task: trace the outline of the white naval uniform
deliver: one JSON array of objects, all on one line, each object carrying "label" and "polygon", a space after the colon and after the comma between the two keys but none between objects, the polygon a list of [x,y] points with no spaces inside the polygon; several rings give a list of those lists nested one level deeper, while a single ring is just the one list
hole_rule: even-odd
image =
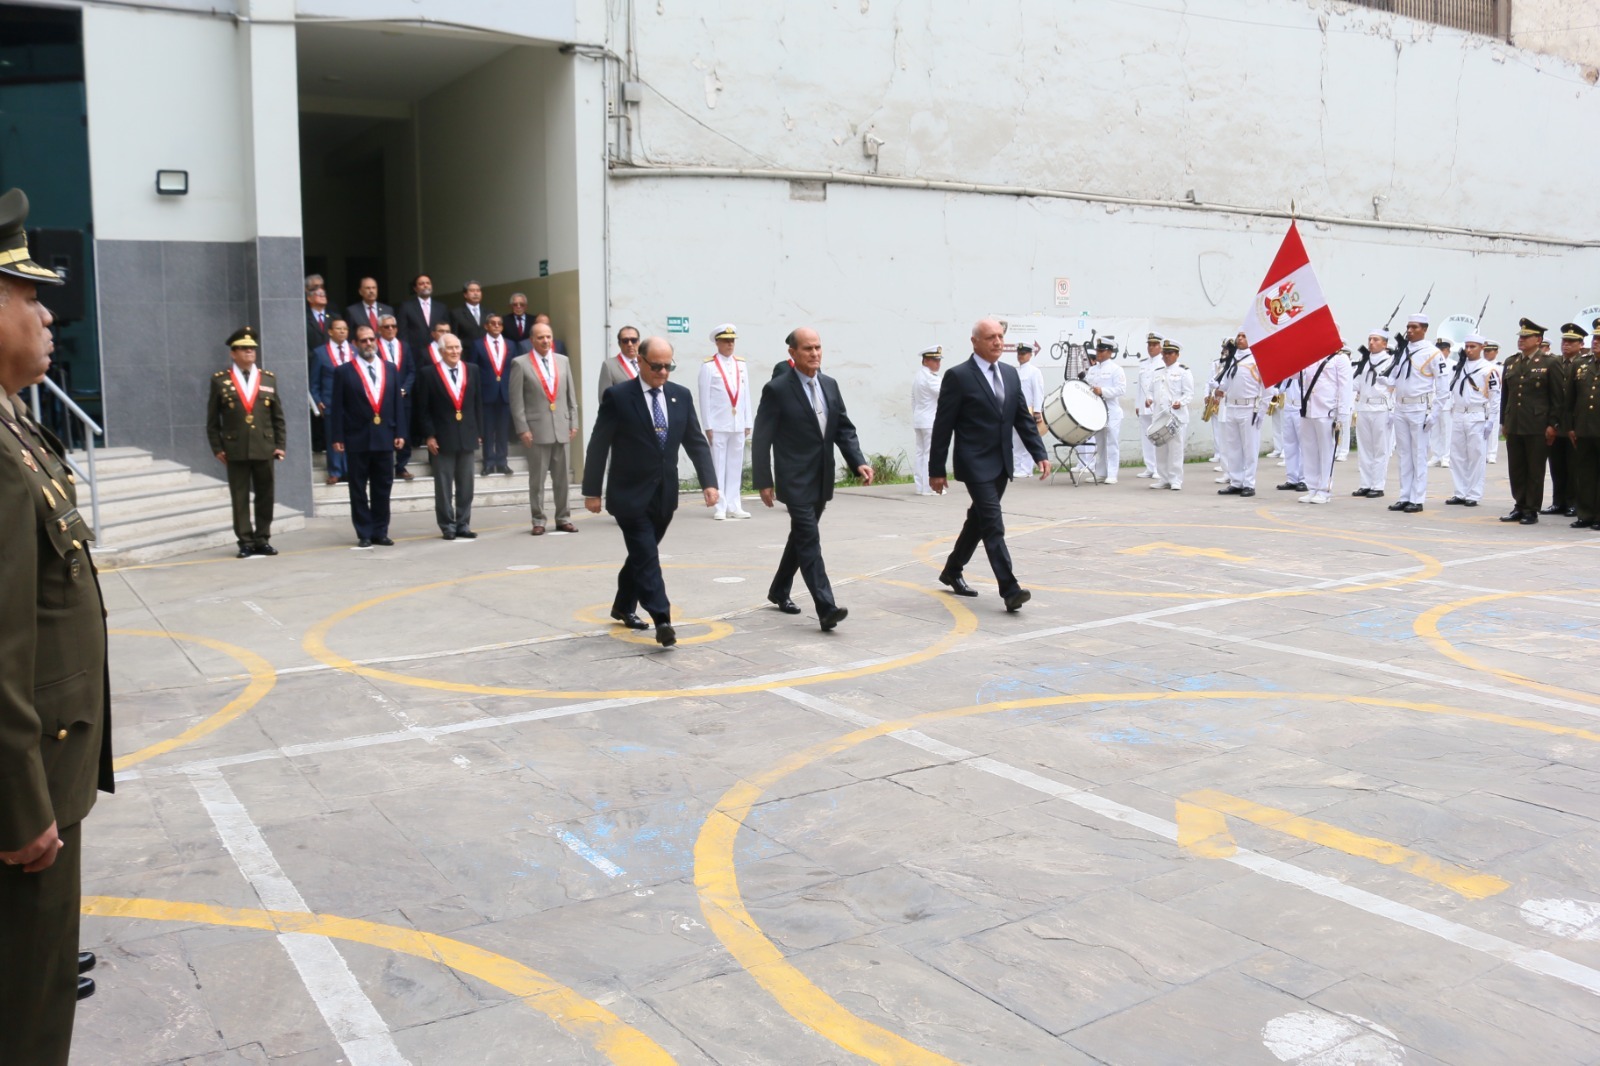
[{"label": "white naval uniform", "polygon": [[1299,409],[1301,393],[1298,376],[1292,376],[1280,385],[1279,390],[1285,398],[1282,408],[1284,415],[1284,435],[1282,441],[1285,470],[1285,485],[1294,486],[1304,483],[1303,455],[1299,435]]},{"label": "white naval uniform", "polygon": [[1145,470],[1139,477],[1157,477],[1156,460],[1156,446],[1149,441],[1148,432],[1154,409],[1147,403],[1151,398],[1149,387],[1154,375],[1166,368],[1163,359],[1159,356],[1146,356],[1136,370],[1135,409],[1139,421],[1142,457],[1145,464]]},{"label": "white naval uniform", "polygon": [[1443,368],[1443,360],[1438,350],[1426,340],[1412,343],[1392,361],[1388,373],[1393,390],[1395,404],[1391,419],[1399,462],[1399,502],[1423,503],[1426,496],[1427,480],[1428,434],[1434,414],[1434,398],[1438,378]]},{"label": "white naval uniform", "polygon": [[[709,434],[712,457],[718,485],[722,487],[713,516],[741,515],[740,488],[742,483],[746,438],[752,427],[757,397],[750,389],[746,361],[741,357],[723,358],[720,354],[706,358],[699,373],[697,395],[703,427]],[[733,387],[737,403],[730,397],[728,385]]]},{"label": "white naval uniform", "polygon": [[1429,464],[1450,467],[1452,408],[1449,390],[1449,382],[1456,357],[1444,357],[1441,352],[1441,373],[1435,378],[1436,386],[1434,393],[1434,419],[1429,432]]},{"label": "white naval uniform", "polygon": [[1185,452],[1190,412],[1194,397],[1194,382],[1192,372],[1180,362],[1168,367],[1163,361],[1145,378],[1145,394],[1150,401],[1149,421],[1162,411],[1169,411],[1177,418],[1179,432],[1165,444],[1154,447],[1157,472],[1153,487],[1165,487],[1177,490],[1182,488]]},{"label": "white naval uniform", "polygon": [[[1019,384],[1024,404],[1031,415],[1041,411],[1044,398],[1044,382],[1042,374],[1031,358],[1028,363],[1018,365]],[[1013,429],[1014,476],[1027,478],[1032,475],[1037,465],[1027,450],[1019,434]]]},{"label": "white naval uniform", "polygon": [[1246,350],[1238,354],[1233,366],[1212,382],[1212,392],[1220,388],[1223,393],[1213,424],[1219,454],[1230,486],[1255,490],[1263,418],[1270,394],[1264,386],[1253,354]]},{"label": "white naval uniform", "polygon": [[1500,382],[1497,368],[1480,358],[1466,360],[1460,369],[1452,374],[1448,395],[1452,411],[1450,456],[1450,468],[1455,496],[1470,501],[1481,501],[1485,482],[1488,436],[1485,428],[1492,425],[1498,411]]},{"label": "white naval uniform", "polygon": [[1372,354],[1365,368],[1354,378],[1356,433],[1358,440],[1359,489],[1385,491],[1388,469],[1393,450],[1393,436],[1391,424],[1392,392],[1386,373],[1390,363],[1390,353],[1386,350]]},{"label": "white naval uniform", "polygon": [[911,392],[911,407],[915,446],[913,473],[916,494],[932,494],[928,482],[928,470],[931,447],[932,428],[934,423],[941,380],[940,373],[919,365],[915,372]]},{"label": "white naval uniform", "polygon": [[1298,372],[1302,394],[1300,409],[1296,410],[1302,463],[1308,494],[1302,500],[1326,503],[1330,501],[1332,470],[1335,459],[1335,429],[1348,423],[1353,405],[1352,367],[1347,353],[1338,352]]},{"label": "white naval uniform", "polygon": [[[1490,411],[1484,430],[1486,438],[1486,462],[1493,464],[1498,462],[1500,415],[1499,407],[1497,403]],[[1483,358],[1487,369],[1495,379],[1495,389],[1499,391],[1503,370],[1497,358],[1491,359],[1485,354]]]},{"label": "white naval uniform", "polygon": [[1091,365],[1084,373],[1083,380],[1092,387],[1099,388],[1107,409],[1108,419],[1107,426],[1093,435],[1094,449],[1094,474],[1098,480],[1109,483],[1116,483],[1120,464],[1120,436],[1122,417],[1121,399],[1127,388],[1126,374],[1114,357]]},{"label": "white naval uniform", "polygon": [[[1227,464],[1228,460],[1219,440],[1218,419],[1214,414],[1212,422],[1213,445],[1211,461],[1220,468],[1222,476],[1216,480],[1223,484],[1231,482],[1232,476]],[[1206,397],[1210,396],[1217,390],[1224,363],[1224,357],[1220,355],[1212,362],[1207,381]]]}]

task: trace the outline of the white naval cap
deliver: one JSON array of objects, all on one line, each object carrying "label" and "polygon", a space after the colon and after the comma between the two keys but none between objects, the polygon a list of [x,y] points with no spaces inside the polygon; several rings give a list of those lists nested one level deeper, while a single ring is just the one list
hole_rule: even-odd
[{"label": "white naval cap", "polygon": [[1430,324],[1430,319],[1425,313],[1419,312],[1410,316],[1407,321],[1407,325],[1416,324],[1426,326]]},{"label": "white naval cap", "polygon": [[737,331],[735,325],[731,323],[724,323],[715,328],[710,335],[713,341],[724,339],[735,339],[737,336]]},{"label": "white naval cap", "polygon": [[1463,345],[1468,344],[1475,344],[1482,345],[1486,343],[1485,338],[1477,332],[1467,334],[1463,341]]},{"label": "white naval cap", "polygon": [[1384,328],[1380,327],[1370,331],[1368,335],[1370,337],[1380,337],[1386,339],[1388,338],[1388,334]]},{"label": "white naval cap", "polygon": [[930,357],[942,359],[942,345],[934,345],[923,349],[919,354],[919,358],[926,358]]}]

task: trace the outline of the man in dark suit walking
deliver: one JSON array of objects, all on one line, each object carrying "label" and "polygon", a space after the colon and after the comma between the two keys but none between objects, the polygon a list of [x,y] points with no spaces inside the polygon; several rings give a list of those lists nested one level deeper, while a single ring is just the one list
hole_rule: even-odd
[{"label": "man in dark suit walking", "polygon": [[510,399],[509,384],[512,361],[518,353],[503,333],[503,317],[492,312],[485,320],[485,335],[471,342],[469,359],[479,372],[474,376],[481,382],[482,403],[483,473],[512,474],[508,461],[508,445],[510,425]]},{"label": "man in dark suit walking", "polygon": [[1008,612],[1016,612],[1032,595],[1017,582],[1005,541],[1001,501],[1013,473],[1013,429],[1035,461],[1041,477],[1048,476],[1050,464],[1036,424],[1023,397],[1016,369],[1000,362],[1005,329],[996,320],[984,319],[975,324],[972,334],[974,357],[944,372],[932,431],[929,486],[935,493],[943,493],[947,485],[946,462],[954,436],[954,476],[965,484],[971,500],[964,525],[938,579],[959,596],[977,596],[961,576],[981,538]]},{"label": "man in dark suit walking", "polygon": [[406,446],[401,421],[400,377],[378,353],[378,343],[370,327],[361,324],[356,331],[358,358],[336,369],[327,419],[331,449],[345,455],[353,525],[357,534],[359,548],[394,545],[388,534],[395,451]]},{"label": "man in dark suit walking", "polygon": [[791,529],[767,599],[787,615],[801,613],[790,594],[797,569],[814,599],[822,631],[830,631],[847,616],[847,609],[836,605],[822,559],[818,521],[834,490],[833,450],[836,445],[850,468],[856,470],[869,486],[874,472],[863,455],[835,380],[821,373],[822,345],[817,331],[805,327],[790,333],[789,359],[793,362],[793,371],[773,377],[763,389],[753,427],[754,485],[766,507],[774,507],[774,497],[787,505]]},{"label": "man in dark suit walking", "polygon": [[438,324],[450,325],[449,309],[442,300],[434,298],[432,281],[428,274],[418,275],[412,284],[413,296],[402,303],[398,315],[400,335],[410,350],[420,358],[433,340],[433,330]]},{"label": "man in dark suit walking", "polygon": [[422,371],[412,402],[415,414],[412,439],[424,442],[431,459],[435,488],[436,519],[445,540],[477,538],[470,528],[474,483],[474,455],[481,441],[480,370],[463,361],[461,339],[451,334],[442,334],[439,344],[442,361]]},{"label": "man in dark suit walking", "polygon": [[719,496],[710,449],[696,416],[691,391],[667,380],[673,365],[673,348],[659,337],[644,340],[640,350],[638,378],[613,385],[603,393],[586,454],[585,475],[582,488],[587,511],[600,513],[602,479],[610,459],[605,506],[620,526],[628,554],[619,575],[610,617],[634,629],[649,628],[635,613],[641,605],[654,621],[657,642],[668,648],[677,642],[659,561],[659,547],[678,504],[677,456],[680,444],[693,462],[707,508],[716,505]]}]

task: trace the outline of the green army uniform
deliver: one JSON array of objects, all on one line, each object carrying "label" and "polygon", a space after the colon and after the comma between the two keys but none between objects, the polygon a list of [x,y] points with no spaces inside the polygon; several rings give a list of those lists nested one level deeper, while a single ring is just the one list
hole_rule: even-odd
[{"label": "green army uniform", "polygon": [[[78,991],[81,823],[94,804],[97,790],[113,791],[106,620],[97,576],[88,547],[93,534],[78,509],[77,490],[60,441],[29,418],[20,400],[0,392],[0,692],[0,852],[23,851],[55,823],[62,843],[52,866],[29,874],[19,864],[0,867],[0,1061],[39,1066],[66,1066]],[[24,235],[27,199],[15,189],[0,199],[0,273],[35,284],[59,278],[28,260]],[[22,293],[13,288],[6,314],[23,305]]]},{"label": "green army uniform", "polygon": [[[1567,407],[1567,376],[1560,359],[1552,355],[1519,351],[1506,360],[1502,374],[1501,397],[1501,426],[1505,437],[1508,472],[1514,503],[1513,511],[1501,520],[1534,524],[1543,504],[1546,466],[1549,450],[1546,439],[1547,428],[1561,434]],[[1520,336],[1541,336],[1546,330],[1525,318],[1521,320]]]},{"label": "green army uniform", "polygon": [[[286,447],[286,423],[273,373],[257,368],[254,374],[259,378],[253,403],[247,404],[232,370],[217,371],[212,377],[206,421],[207,434],[212,453],[225,455],[235,531],[241,558],[253,554],[268,554],[272,520],[275,506],[274,453]],[[249,336],[248,327],[229,340]],[[251,501],[254,493],[253,524]]]},{"label": "green army uniform", "polygon": [[[1591,349],[1572,360],[1569,384],[1570,401],[1565,425],[1573,437],[1572,463],[1569,475],[1577,515],[1572,528],[1591,528],[1600,531],[1600,354]],[[1600,330],[1600,320],[1595,327]]]}]

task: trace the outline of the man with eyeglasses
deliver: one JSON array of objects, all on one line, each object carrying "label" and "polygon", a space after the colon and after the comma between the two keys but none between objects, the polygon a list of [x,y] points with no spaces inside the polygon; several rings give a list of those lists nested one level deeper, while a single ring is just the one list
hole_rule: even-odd
[{"label": "man with eyeglasses", "polygon": [[598,514],[602,506],[602,484],[605,480],[605,507],[621,529],[628,555],[619,573],[610,617],[634,630],[651,628],[636,613],[640,606],[651,616],[658,644],[669,648],[677,642],[659,560],[659,547],[678,504],[677,454],[681,445],[694,465],[707,508],[715,506],[719,496],[710,448],[701,431],[690,390],[667,380],[674,366],[672,346],[665,340],[655,336],[641,344],[636,378],[617,382],[604,390],[587,450],[583,492],[587,511]]},{"label": "man with eyeglasses", "polygon": [[525,354],[531,347],[530,337],[533,319],[528,313],[528,301],[525,294],[519,292],[512,294],[509,300],[509,310],[503,315],[504,333],[513,348],[513,355]]},{"label": "man with eyeglasses", "polygon": [[388,535],[395,452],[406,444],[400,417],[399,376],[379,354],[377,340],[369,326],[363,325],[356,330],[357,358],[337,368],[328,413],[329,446],[347,460],[352,522],[358,537],[357,548],[394,545]]},{"label": "man with eyeglasses", "polygon": [[599,381],[599,390],[602,394],[613,385],[636,379],[639,372],[638,365],[640,337],[639,331],[634,326],[624,326],[618,331],[617,338],[619,348],[618,353],[604,362],[601,367]]},{"label": "man with eyeglasses", "polygon": [[[472,342],[469,360],[478,368],[475,376],[482,384],[483,474],[512,474],[508,461],[511,362],[518,354],[504,333],[504,318],[491,312],[485,320],[485,334]],[[441,351],[449,336],[441,334],[440,342]]]},{"label": "man with eyeglasses", "polygon": [[[412,397],[416,380],[416,368],[412,358],[412,353],[398,336],[398,321],[391,312],[378,316],[378,346],[379,356],[392,366],[399,375],[402,411],[401,426],[410,426]],[[413,449],[409,444],[396,450],[395,457],[395,475],[409,482],[415,476],[407,469]]]}]

